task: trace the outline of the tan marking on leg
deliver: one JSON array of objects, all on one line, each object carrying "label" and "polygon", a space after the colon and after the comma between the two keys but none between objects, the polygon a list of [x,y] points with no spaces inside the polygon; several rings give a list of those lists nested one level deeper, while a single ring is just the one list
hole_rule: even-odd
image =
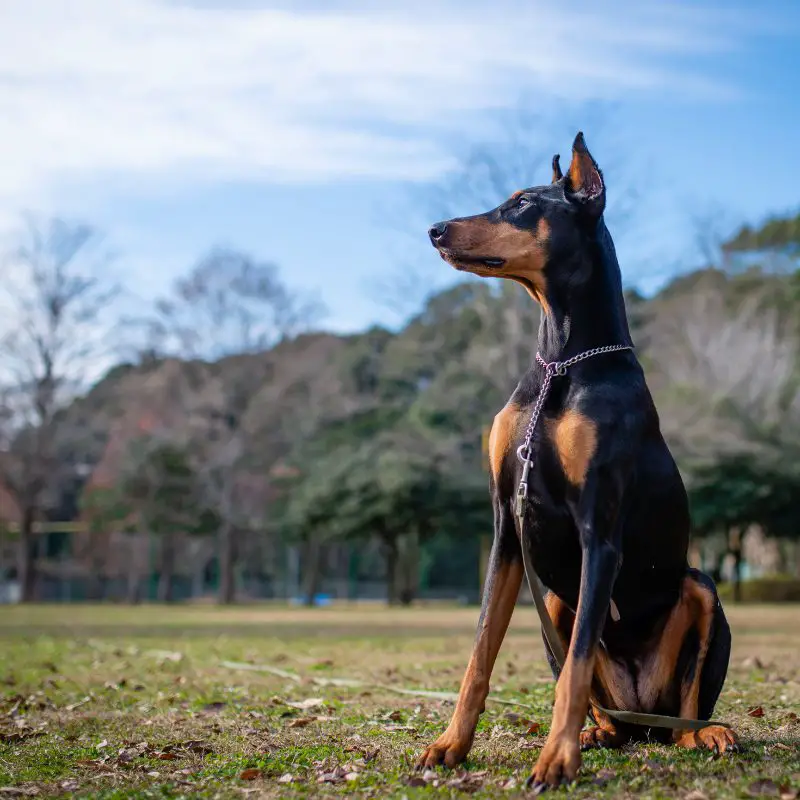
[{"label": "tan marking on leg", "polygon": [[598,725],[582,730],[580,736],[580,746],[582,750],[597,748],[615,748],[620,747],[628,741],[629,737],[621,732],[613,719],[599,709],[596,704],[591,703],[592,713]]},{"label": "tan marking on leg", "polygon": [[[637,700],[633,680],[627,668],[613,661],[604,650],[598,649],[595,659],[591,697],[598,696],[602,704],[613,708],[632,709],[636,707]],[[580,733],[580,745],[583,750],[592,747],[620,747],[628,740],[628,736],[620,733],[612,719],[598,710],[596,701],[592,699],[591,703],[597,725]],[[574,614],[558,596],[551,592],[544,597],[547,609],[560,636],[565,652],[568,651],[574,620]]]},{"label": "tan marking on leg", "polygon": [[532,776],[533,783],[545,783],[551,786],[556,786],[562,782],[574,780],[581,763],[579,739],[580,730],[587,715],[592,678],[594,657],[576,659],[570,651],[556,686],[556,697],[549,735],[533,769]]},{"label": "tan marking on leg", "polygon": [[[681,698],[679,716],[686,718],[696,719],[699,711],[699,694],[703,670],[711,640],[716,601],[713,593],[688,577],[684,584],[692,609],[692,622],[697,628],[699,636],[699,647],[691,680],[681,685]],[[674,731],[673,740],[677,746],[691,748],[701,747],[720,753],[737,748],[737,738],[733,730],[720,726],[709,726],[698,731]]]},{"label": "tan marking on leg", "polygon": [[669,615],[655,648],[650,652],[640,668],[638,679],[638,695],[642,709],[648,712],[653,710],[660,697],[672,682],[683,640],[691,622],[688,608],[682,598]]},{"label": "tan marking on leg", "polygon": [[518,560],[501,564],[495,577],[495,586],[478,631],[472,654],[464,676],[453,716],[445,732],[422,753],[417,766],[432,766],[443,764],[448,767],[454,767],[465,758],[472,744],[479,715],[484,709],[491,673],[503,639],[507,630],[519,592],[523,574],[523,566]]},{"label": "tan marking on leg", "polygon": [[[683,682],[680,687],[680,704],[678,716],[696,719],[699,711],[699,693],[703,669],[710,643],[716,601],[713,593],[688,576],[683,581],[680,599],[668,616],[655,647],[643,664],[639,673],[638,692],[643,711],[651,711],[663,695],[672,690],[677,679],[676,672],[681,651],[688,634],[694,628],[698,635],[698,646],[692,678],[689,682]],[[700,731],[681,730],[673,732],[673,741],[678,746],[687,748],[706,747],[722,751],[736,748],[736,737],[733,732],[720,726],[710,726]]]},{"label": "tan marking on leg", "polygon": [[603,649],[599,647],[595,663],[595,673],[598,687],[603,696],[599,698],[603,705],[612,709],[627,710],[636,710],[639,705],[634,681],[627,666],[612,659]]},{"label": "tan marking on leg", "polygon": [[597,440],[597,428],[595,423],[587,417],[574,410],[568,410],[556,420],[547,420],[546,425],[549,437],[553,443],[566,478],[572,484],[579,487],[583,485],[592,458],[596,450]]},{"label": "tan marking on leg", "polygon": [[520,415],[520,407],[510,402],[495,416],[489,438],[489,455],[490,465],[493,477],[497,482],[503,462],[513,443]]}]

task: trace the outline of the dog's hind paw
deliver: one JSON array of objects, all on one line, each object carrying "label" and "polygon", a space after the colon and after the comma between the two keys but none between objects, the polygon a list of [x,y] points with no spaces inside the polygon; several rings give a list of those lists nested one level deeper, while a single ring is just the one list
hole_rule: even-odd
[{"label": "dog's hind paw", "polygon": [[611,731],[598,727],[591,727],[581,731],[579,740],[581,750],[586,750],[598,748],[612,748],[619,747],[621,743],[621,738],[615,731]]},{"label": "dog's hind paw", "polygon": [[688,731],[679,737],[675,743],[677,746],[689,749],[704,748],[710,750],[715,754],[720,754],[740,751],[737,736],[732,729],[719,725],[711,725],[696,731]]}]

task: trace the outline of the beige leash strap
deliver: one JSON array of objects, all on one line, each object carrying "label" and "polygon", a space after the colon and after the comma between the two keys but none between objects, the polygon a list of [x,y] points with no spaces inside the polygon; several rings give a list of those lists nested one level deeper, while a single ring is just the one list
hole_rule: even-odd
[{"label": "beige leash strap", "polygon": [[[560,637],[546,607],[541,583],[531,563],[528,550],[523,540],[522,547],[524,568],[528,585],[541,621],[543,632],[550,649],[559,667],[563,668],[565,661],[565,655]],[[711,725],[729,727],[725,722],[707,721],[638,712],[613,710],[594,704],[599,711],[620,722],[654,728],[664,728],[678,730],[700,730]]]}]

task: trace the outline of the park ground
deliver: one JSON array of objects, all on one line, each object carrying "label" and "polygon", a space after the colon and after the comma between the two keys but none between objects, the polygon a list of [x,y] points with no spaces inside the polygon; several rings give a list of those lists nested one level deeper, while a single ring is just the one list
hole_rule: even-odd
[{"label": "park ground", "polygon": [[[405,609],[374,607],[307,609],[255,606],[226,609],[196,606],[126,608],[66,606],[0,607],[0,797],[63,796],[108,798],[193,797],[518,797],[548,729],[553,690],[533,609],[518,609],[496,666],[490,699],[464,770],[414,772],[415,757],[445,727],[470,649],[478,609],[434,606]],[[583,798],[679,798],[798,797],[800,777],[800,607],[787,605],[728,608],[735,639],[730,671],[715,717],[735,725],[743,742],[743,753],[719,757],[649,743],[586,754],[577,784],[552,796]]]}]

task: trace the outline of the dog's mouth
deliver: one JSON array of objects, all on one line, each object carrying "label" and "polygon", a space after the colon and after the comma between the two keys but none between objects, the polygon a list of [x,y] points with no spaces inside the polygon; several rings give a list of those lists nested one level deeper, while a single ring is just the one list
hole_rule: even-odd
[{"label": "dog's mouth", "polygon": [[446,249],[440,249],[439,251],[442,258],[457,269],[463,269],[468,270],[470,266],[477,266],[486,268],[490,270],[496,270],[502,267],[505,263],[505,259],[495,257],[473,256]]}]

